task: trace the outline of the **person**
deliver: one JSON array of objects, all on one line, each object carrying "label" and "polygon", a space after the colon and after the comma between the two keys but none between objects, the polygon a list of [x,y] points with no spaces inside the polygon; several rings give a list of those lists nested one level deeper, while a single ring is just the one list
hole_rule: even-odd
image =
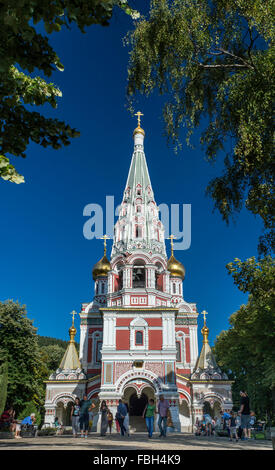
[{"label": "person", "polygon": [[127,403],[128,402],[123,402],[126,408],[127,413],[126,414],[125,418],[124,419],[124,423],[123,423],[126,430],[126,432],[128,436],[129,437],[130,437],[129,428],[129,407]]},{"label": "person", "polygon": [[237,443],[238,442],[237,425],[237,420],[236,422],[237,415],[238,414],[232,411],[230,413],[229,425],[230,433],[230,440],[231,442],[234,435]]},{"label": "person", "polygon": [[210,436],[211,436],[212,432],[212,420],[211,416],[207,413],[204,414],[205,430],[205,435]]},{"label": "person", "polygon": [[239,439],[241,439],[242,435],[241,420],[241,414],[238,412],[237,411],[236,422],[237,434]]},{"label": "person", "polygon": [[159,416],[158,425],[160,432],[159,438],[160,437],[166,437],[167,425],[167,416],[169,407],[169,403],[167,399],[164,399],[164,395],[160,395],[158,405],[158,412]]},{"label": "person", "polygon": [[226,430],[227,430],[228,437],[230,437],[230,431],[228,422],[230,418],[231,417],[229,413],[221,411],[220,413],[223,425],[223,429]]},{"label": "person", "polygon": [[61,424],[58,417],[56,417],[54,422],[54,426],[56,429],[56,435],[60,435],[63,434],[63,429],[62,422]]},{"label": "person", "polygon": [[248,428],[250,417],[250,411],[249,398],[246,391],[241,391],[240,394],[241,398],[240,403],[240,408],[239,412],[241,413],[241,427],[243,431],[243,435],[242,440],[247,440],[248,438]]},{"label": "person", "polygon": [[14,438],[21,438],[20,433],[21,428],[20,423],[15,420],[15,411],[13,407],[9,407],[1,414],[0,421],[0,428],[7,431],[14,432],[15,432]]},{"label": "person", "polygon": [[31,413],[30,416],[29,416],[25,418],[21,421],[21,425],[27,425],[31,426],[34,425],[34,424],[36,420],[35,413]]},{"label": "person", "polygon": [[1,414],[0,421],[0,428],[4,430],[8,430],[11,432],[15,431],[14,430],[14,425],[13,420],[14,416],[13,412],[13,408],[9,407]]},{"label": "person", "polygon": [[92,400],[88,400],[88,399],[87,395],[84,395],[82,400],[80,402],[80,407],[79,422],[81,434],[81,438],[83,438],[84,436],[84,431],[85,433],[85,438],[87,438],[88,434],[89,424],[89,411],[95,408],[95,404],[90,401]]},{"label": "person", "polygon": [[24,418],[21,422],[21,431],[24,426],[27,431],[31,430],[32,434],[35,435],[37,426],[36,428],[35,426],[36,418],[35,413],[31,413],[30,415]]},{"label": "person", "polygon": [[106,436],[106,434],[108,426],[108,413],[109,409],[108,408],[105,400],[103,400],[100,407],[101,417],[101,436]]},{"label": "person", "polygon": [[151,438],[152,438],[154,426],[154,415],[156,411],[156,407],[154,403],[154,399],[150,399],[148,404],[145,408],[143,414],[143,416],[145,419],[148,432],[148,437]]},{"label": "person", "polygon": [[109,409],[108,412],[107,416],[108,420],[108,424],[110,435],[112,432],[113,416],[112,412]]},{"label": "person", "polygon": [[121,435],[124,436],[126,431],[126,429],[124,426],[124,419],[127,413],[127,410],[124,404],[120,398],[119,400],[119,404],[117,408],[116,418],[118,421],[120,428]]},{"label": "person", "polygon": [[120,427],[119,422],[117,418],[117,416],[116,414],[115,421],[117,433],[118,433],[120,434],[121,430],[120,432]]},{"label": "person", "polygon": [[256,418],[255,413],[256,412],[252,411],[250,413],[250,419],[248,425],[248,439],[251,439],[251,430],[254,430],[255,425],[256,421]]},{"label": "person", "polygon": [[77,438],[77,434],[79,430],[79,425],[80,407],[80,401],[79,397],[75,397],[75,402],[72,407],[71,410],[72,429],[74,438]]}]

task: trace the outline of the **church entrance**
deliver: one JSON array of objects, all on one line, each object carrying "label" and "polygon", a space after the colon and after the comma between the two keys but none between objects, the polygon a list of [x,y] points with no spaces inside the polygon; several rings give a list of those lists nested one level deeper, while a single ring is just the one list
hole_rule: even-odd
[{"label": "church entrance", "polygon": [[154,392],[151,387],[145,387],[139,397],[136,390],[134,387],[130,386],[131,387],[127,387],[124,393],[124,399],[127,403],[129,408],[129,422],[131,431],[136,432],[145,432],[147,431],[145,419],[143,417],[143,413],[146,406],[151,398],[155,399]]},{"label": "church entrance", "polygon": [[129,409],[129,416],[142,416],[145,408],[148,402],[148,397],[143,392],[139,398],[136,393],[133,393],[130,398]]}]

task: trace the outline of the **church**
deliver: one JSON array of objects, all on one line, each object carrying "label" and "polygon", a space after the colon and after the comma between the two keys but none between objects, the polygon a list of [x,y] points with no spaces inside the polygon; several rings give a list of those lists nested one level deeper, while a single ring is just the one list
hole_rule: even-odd
[{"label": "church", "polygon": [[173,427],[169,431],[192,432],[197,418],[201,419],[204,411],[216,417],[222,411],[229,412],[232,408],[231,382],[217,365],[208,340],[209,330],[206,324],[206,312],[203,312],[204,324],[202,329],[203,343],[200,355],[198,349],[198,314],[196,303],[186,301],[183,286],[185,275],[185,266],[174,256],[173,235],[169,237],[171,241],[171,251],[169,259],[166,251],[164,227],[159,217],[159,211],[154,196],[144,151],[145,133],[140,124],[141,113],[137,112],[139,126],[133,131],[134,149],[118,218],[114,227],[113,244],[109,260],[107,253],[106,235],[104,238],[104,256],[93,266],[94,298],[80,307],[80,345],[78,354],[75,345],[74,312],[72,325],[69,331],[70,341],[59,367],[46,383],[45,416],[44,426],[52,426],[57,416],[65,427],[70,425],[70,410],[75,397],[81,397],[85,394],[96,404],[91,431],[98,431],[100,424],[99,403],[104,399],[114,416],[120,397],[129,405],[130,430],[145,431],[145,425],[142,414],[146,404],[151,397],[156,401],[161,394],[169,401]]}]

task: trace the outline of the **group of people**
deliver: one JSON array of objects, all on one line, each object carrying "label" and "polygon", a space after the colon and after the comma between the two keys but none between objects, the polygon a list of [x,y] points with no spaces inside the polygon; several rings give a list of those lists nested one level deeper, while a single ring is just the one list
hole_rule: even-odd
[{"label": "group of people", "polygon": [[30,428],[34,430],[36,419],[35,413],[32,413],[21,421],[15,418],[15,410],[11,407],[7,407],[0,417],[0,428],[8,432],[14,432],[14,437],[18,439],[22,437],[20,434],[23,427],[30,429]]},{"label": "group of people", "polygon": [[196,430],[194,435],[208,435],[206,436],[216,435],[217,431],[221,429],[226,430],[231,442],[234,438],[237,443],[239,439],[246,440],[251,438],[251,430],[255,427],[256,421],[255,412],[250,410],[249,400],[247,392],[240,391],[240,395],[241,399],[240,404],[240,408],[238,412],[231,411],[230,413],[221,411],[219,417],[212,418],[208,413],[204,413],[202,421],[197,418],[195,425]]},{"label": "group of people", "polygon": [[[167,432],[167,425],[172,426],[171,415],[169,409],[169,402],[161,395],[159,399],[158,406],[156,406],[154,400],[150,399],[143,412],[143,417],[146,423],[149,438],[152,438],[154,427],[155,414],[158,413],[159,417],[158,421],[158,425],[160,433],[159,437],[165,437]],[[76,398],[71,410],[72,428],[74,437],[77,437],[78,432],[80,431],[80,437],[87,438],[90,422],[90,418],[89,413],[92,412],[96,405],[84,395],[83,399]],[[115,418],[116,430],[123,436],[130,436],[129,423],[129,409],[128,404],[120,399],[117,408]],[[111,411],[108,407],[105,400],[103,400],[100,405],[99,412],[101,415],[101,421],[100,436],[106,436],[107,430],[111,435],[114,419],[114,417]]]},{"label": "group of people", "polygon": [[[246,392],[240,392],[240,408],[238,412],[231,411],[230,413],[221,411],[220,416],[213,418],[207,413],[204,413],[202,421],[197,418],[195,425],[195,435],[205,435],[207,436],[216,435],[218,430],[222,429],[226,430],[230,441],[242,439],[246,440],[251,438],[251,429],[255,428],[256,420],[255,413],[250,410],[249,398]],[[168,400],[161,394],[157,406],[153,398],[149,400],[142,415],[145,420],[149,438],[152,438],[154,429],[155,415],[158,414],[159,437],[166,437],[167,427],[173,426]],[[77,397],[71,409],[71,416],[73,436],[76,438],[80,430],[80,437],[87,438],[90,425],[90,413],[96,408],[96,404],[91,401],[85,394],[81,400]],[[14,438],[21,438],[20,433],[23,427],[30,428],[34,428],[36,419],[34,412],[23,419],[21,422],[15,419],[15,412],[13,408],[9,407],[4,411],[0,417],[0,427],[5,430],[10,431],[15,433]],[[116,410],[115,421],[117,431],[123,436],[125,435],[130,436],[129,425],[129,409],[128,404],[120,399]],[[111,435],[114,419],[114,417],[105,400],[102,400],[99,410],[101,416],[101,427],[100,432],[101,436],[106,436],[107,430]],[[62,426],[57,417],[54,424],[57,429],[57,433],[62,433]]]}]

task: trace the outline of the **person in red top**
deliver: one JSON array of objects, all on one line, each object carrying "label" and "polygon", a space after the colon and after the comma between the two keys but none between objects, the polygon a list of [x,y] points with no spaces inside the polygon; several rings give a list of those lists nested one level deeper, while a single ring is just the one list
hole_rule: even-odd
[{"label": "person in red top", "polygon": [[14,420],[15,411],[14,411],[12,407],[8,408],[2,413],[2,414],[0,418],[0,426],[1,428],[5,428],[12,432],[14,432],[16,428],[16,423]]}]

